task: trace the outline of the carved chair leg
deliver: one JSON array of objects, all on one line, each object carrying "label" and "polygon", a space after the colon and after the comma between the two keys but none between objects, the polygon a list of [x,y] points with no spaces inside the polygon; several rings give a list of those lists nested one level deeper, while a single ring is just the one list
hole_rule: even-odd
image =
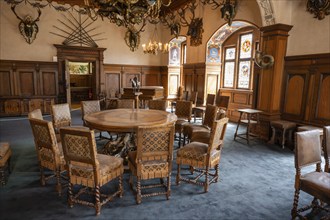
[{"label": "carved chair leg", "polygon": [[180,183],[180,173],[181,165],[179,164],[177,164],[177,170],[176,181],[176,185],[179,185]]},{"label": "carved chair leg", "polygon": [[295,219],[296,218],[298,214],[297,211],[299,196],[300,191],[301,190],[297,189],[296,188],[294,196],[294,200],[293,207],[291,211],[291,215],[292,219]]},{"label": "carved chair leg", "polygon": [[204,192],[208,192],[209,184],[208,175],[209,177],[209,168],[207,167],[206,169],[205,176],[204,191]]},{"label": "carved chair leg", "polygon": [[215,167],[215,175],[216,177],[215,182],[218,182],[219,178],[219,174],[220,170],[219,168],[219,164],[218,163]]},{"label": "carved chair leg", "polygon": [[119,197],[122,198],[123,194],[123,180],[122,182],[123,178],[123,175],[120,175],[119,178],[119,188],[120,194],[119,192]]},{"label": "carved chair leg", "polygon": [[41,164],[39,164],[40,174],[40,182],[42,186],[45,186],[46,183],[45,178],[44,169]]},{"label": "carved chair leg", "polygon": [[58,193],[59,196],[61,196],[62,189],[61,180],[61,174],[60,169],[57,169],[56,172],[56,176],[57,182],[56,189]]},{"label": "carved chair leg", "polygon": [[95,205],[96,215],[99,215],[101,210],[100,197],[100,187],[98,184],[95,188]]},{"label": "carved chair leg", "polygon": [[170,186],[171,188],[171,175],[169,172],[167,179],[167,191],[166,196],[167,200],[169,200],[171,193]]},{"label": "carved chair leg", "polygon": [[71,184],[69,179],[68,190],[68,204],[71,209],[73,206],[73,192],[72,189],[73,191],[72,186],[73,188],[72,184],[72,182]]},{"label": "carved chair leg", "polygon": [[133,190],[133,175],[131,174],[129,178],[129,184],[131,189]]},{"label": "carved chair leg", "polygon": [[136,203],[139,204],[141,203],[141,178],[139,177],[137,177],[137,181],[136,194]]}]

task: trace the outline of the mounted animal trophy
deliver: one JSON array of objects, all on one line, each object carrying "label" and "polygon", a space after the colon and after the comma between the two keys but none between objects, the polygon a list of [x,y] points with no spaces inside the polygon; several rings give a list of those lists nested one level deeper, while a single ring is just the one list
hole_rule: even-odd
[{"label": "mounted animal trophy", "polygon": [[237,0],[201,0],[201,1],[204,5],[207,4],[211,4],[212,6],[213,11],[219,7],[220,7],[221,17],[222,18],[226,21],[227,21],[229,26],[231,26],[233,20],[236,14],[237,4]]},{"label": "mounted animal trophy", "polygon": [[254,62],[261,68],[268,68],[273,66],[274,62],[274,57],[271,55],[266,55],[262,52],[260,51],[256,51]]},{"label": "mounted animal trophy", "polygon": [[[203,19],[201,18],[195,18],[195,9],[197,8],[196,1],[193,1],[187,5],[187,7],[180,9],[177,11],[179,16],[180,16],[180,23],[181,23],[183,27],[188,27],[188,30],[187,35],[190,36],[190,45],[193,46],[198,46],[202,44],[202,35],[204,31],[203,26]],[[192,15],[189,22],[187,19],[185,13],[188,8],[189,10]]]},{"label": "mounted animal trophy", "polygon": [[38,14],[38,16],[34,21],[30,15],[28,15],[23,19],[17,15],[16,11],[15,10],[16,5],[12,5],[11,8],[11,9],[16,16],[20,21],[19,25],[18,25],[20,32],[25,39],[27,43],[31,44],[34,41],[39,30],[38,26],[36,22],[39,21],[40,15],[41,15],[41,11],[40,8],[37,8]]},{"label": "mounted animal trophy", "polygon": [[146,21],[144,20],[142,25],[140,29],[138,30],[135,29],[134,26],[128,27],[125,36],[125,41],[127,45],[130,49],[133,52],[137,50],[140,44],[140,32],[141,32],[145,31],[143,29],[146,24]]},{"label": "mounted animal trophy", "polygon": [[179,35],[180,34],[181,28],[180,22],[175,20],[176,17],[174,13],[173,12],[169,12],[171,13],[165,14],[167,15],[160,18],[162,23],[170,29],[171,33],[171,35],[174,35],[176,39]]}]

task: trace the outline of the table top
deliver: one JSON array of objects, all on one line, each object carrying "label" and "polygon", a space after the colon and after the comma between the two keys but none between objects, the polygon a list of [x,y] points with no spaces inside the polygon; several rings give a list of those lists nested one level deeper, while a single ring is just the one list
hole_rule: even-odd
[{"label": "table top", "polygon": [[161,125],[174,124],[178,117],[174,114],[163,111],[158,110],[138,109],[113,109],[111,110],[107,110],[94,113],[85,116],[84,119],[88,127],[95,129],[106,131],[129,132],[135,132],[139,126],[152,126]]},{"label": "table top", "polygon": [[263,112],[261,110],[253,109],[239,109],[236,111],[243,113],[252,114],[259,113]]}]

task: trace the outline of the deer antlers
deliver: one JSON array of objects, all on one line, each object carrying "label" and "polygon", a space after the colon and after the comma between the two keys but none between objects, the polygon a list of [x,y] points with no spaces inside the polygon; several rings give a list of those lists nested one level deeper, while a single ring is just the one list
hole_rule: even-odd
[{"label": "deer antlers", "polygon": [[35,39],[39,29],[36,23],[39,19],[41,15],[41,12],[40,8],[37,8],[38,12],[38,17],[34,20],[31,19],[33,18],[29,15],[26,16],[25,19],[23,19],[17,15],[16,10],[15,12],[16,5],[12,5],[11,8],[11,9],[15,15],[20,21],[19,25],[18,25],[20,32],[23,36],[25,39],[27,43],[31,44],[34,40]]}]

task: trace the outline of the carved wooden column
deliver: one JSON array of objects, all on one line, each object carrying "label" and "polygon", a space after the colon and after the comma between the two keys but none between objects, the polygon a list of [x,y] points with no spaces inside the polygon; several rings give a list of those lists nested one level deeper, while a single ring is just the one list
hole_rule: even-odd
[{"label": "carved wooden column", "polygon": [[260,28],[261,36],[261,46],[260,50],[266,54],[274,56],[274,63],[273,67],[261,69],[258,78],[257,76],[258,83],[256,84],[256,88],[253,89],[257,91],[256,104],[257,109],[264,111],[260,115],[261,127],[260,132],[261,139],[268,140],[270,135],[270,129],[269,122],[280,118],[280,114],[282,91],[283,80],[284,74],[284,57],[286,56],[287,42],[289,34],[288,33],[292,27],[291,25],[281,24],[277,24],[273,25],[267,26]]}]

